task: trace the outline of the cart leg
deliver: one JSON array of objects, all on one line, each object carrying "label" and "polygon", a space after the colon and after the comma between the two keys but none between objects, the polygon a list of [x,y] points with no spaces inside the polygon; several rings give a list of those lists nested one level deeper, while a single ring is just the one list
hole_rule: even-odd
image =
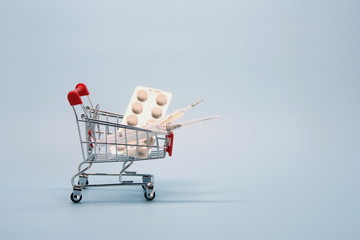
[{"label": "cart leg", "polygon": [[89,184],[88,177],[87,175],[80,175],[79,178],[78,184],[81,185],[88,185]]},{"label": "cart leg", "polygon": [[150,175],[146,175],[142,177],[143,184],[142,185],[143,190],[146,190],[146,187],[147,183],[151,183],[154,184],[153,178],[154,177]]},{"label": "cart leg", "polygon": [[81,193],[82,189],[78,187],[73,187],[73,192],[71,194],[70,199],[75,203],[79,203],[82,199],[82,195]]}]

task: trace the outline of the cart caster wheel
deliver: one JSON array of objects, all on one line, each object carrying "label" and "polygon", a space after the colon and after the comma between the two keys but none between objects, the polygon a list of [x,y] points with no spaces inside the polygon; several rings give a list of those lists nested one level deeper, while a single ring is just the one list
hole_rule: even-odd
[{"label": "cart caster wheel", "polygon": [[146,193],[145,191],[144,195],[145,199],[149,201],[152,201],[155,197],[156,196],[155,192],[151,193]]},{"label": "cart caster wheel", "polygon": [[79,203],[82,199],[82,195],[74,195],[72,192],[70,198],[74,203]]}]

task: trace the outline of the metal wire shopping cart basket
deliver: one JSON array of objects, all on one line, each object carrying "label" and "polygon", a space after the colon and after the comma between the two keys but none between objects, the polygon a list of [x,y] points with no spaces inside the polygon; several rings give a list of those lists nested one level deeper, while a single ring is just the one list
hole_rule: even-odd
[{"label": "metal wire shopping cart basket", "polygon": [[[99,109],[99,104],[94,107],[89,96],[89,92],[85,84],[79,82],[74,89],[68,93],[68,100],[73,109],[75,115],[83,158],[83,161],[79,164],[77,173],[72,177],[71,182],[73,186],[73,191],[70,197],[74,203],[80,202],[82,198],[82,192],[83,188],[112,186],[135,185],[143,186],[145,199],[152,200],[155,198],[154,184],[154,176],[150,174],[140,174],[126,170],[136,161],[165,158],[167,152],[170,157],[172,155],[173,135],[173,131],[159,131],[146,129],[120,124],[123,115],[102,110]],[[118,173],[105,173],[87,172],[95,163],[117,162],[122,163],[122,167]],[[114,183],[98,184],[89,184],[89,176],[118,176],[118,182]],[[138,180],[125,181],[122,177],[134,177]],[[89,104],[84,104],[83,100],[87,102]]]}]

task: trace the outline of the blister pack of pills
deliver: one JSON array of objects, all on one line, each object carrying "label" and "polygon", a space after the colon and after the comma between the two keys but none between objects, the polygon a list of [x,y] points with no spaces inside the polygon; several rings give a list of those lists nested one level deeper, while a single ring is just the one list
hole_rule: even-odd
[{"label": "blister pack of pills", "polygon": [[151,124],[159,120],[165,116],[170,103],[172,97],[172,93],[152,88],[141,86],[137,86],[134,91],[129,104],[124,115],[122,122],[124,124],[132,126],[141,127]]}]

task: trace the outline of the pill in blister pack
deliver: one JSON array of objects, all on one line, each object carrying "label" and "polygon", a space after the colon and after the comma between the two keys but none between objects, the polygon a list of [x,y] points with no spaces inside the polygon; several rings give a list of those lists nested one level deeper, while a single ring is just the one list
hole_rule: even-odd
[{"label": "pill in blister pack", "polygon": [[122,121],[122,124],[133,126],[142,127],[153,123],[165,116],[171,100],[172,93],[163,91],[158,89],[150,88],[141,86],[137,86],[134,91]]}]

